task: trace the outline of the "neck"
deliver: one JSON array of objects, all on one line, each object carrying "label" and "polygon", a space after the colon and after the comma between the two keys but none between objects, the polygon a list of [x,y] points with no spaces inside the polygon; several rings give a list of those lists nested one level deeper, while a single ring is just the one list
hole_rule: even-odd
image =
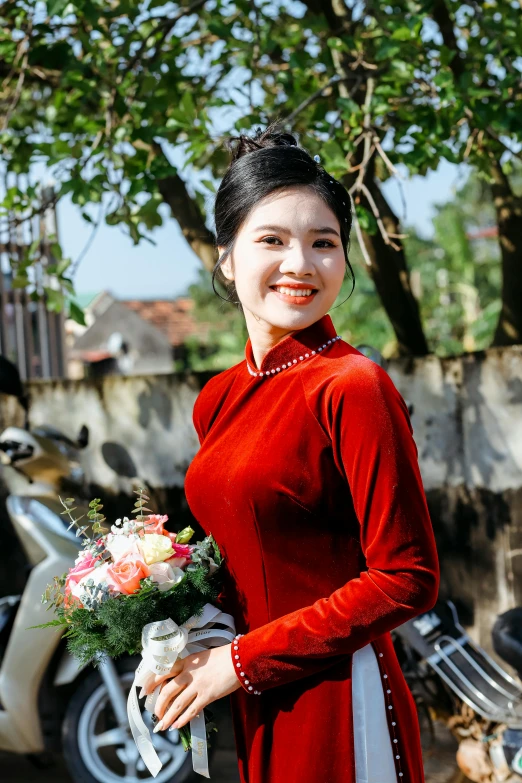
[{"label": "neck", "polygon": [[250,375],[260,378],[269,375],[273,376],[320,353],[334,342],[340,339],[336,331],[330,315],[326,314],[313,323],[293,331],[279,329],[279,339],[274,339],[278,336],[274,331],[266,329],[251,329],[256,339],[257,359],[254,353],[254,347],[250,333],[245,348],[246,367]]},{"label": "neck", "polygon": [[297,330],[290,330],[292,331],[280,332],[278,336],[269,334],[263,335],[255,335],[255,339],[250,334],[253,355],[257,366],[260,367],[264,358],[273,347],[277,344],[285,337],[295,332]]},{"label": "neck", "polygon": [[264,358],[269,351],[286,336],[295,332],[295,329],[282,329],[271,324],[261,319],[259,321],[253,317],[253,315],[245,310],[245,318],[253,355],[257,366],[260,367]]}]

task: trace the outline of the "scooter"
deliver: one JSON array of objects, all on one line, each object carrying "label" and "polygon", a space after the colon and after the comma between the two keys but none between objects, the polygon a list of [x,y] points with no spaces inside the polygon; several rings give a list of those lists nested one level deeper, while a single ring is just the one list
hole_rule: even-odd
[{"label": "scooter", "polygon": [[[53,627],[29,629],[50,620],[41,598],[47,585],[73,565],[80,548],[79,540],[63,515],[59,495],[65,491],[65,497],[82,497],[84,477],[80,462],[81,451],[88,445],[88,430],[84,426],[74,442],[54,427],[42,426],[30,430],[26,419],[26,428],[9,427],[0,434],[0,461],[3,466],[2,477],[10,492],[6,502],[9,517],[26,555],[30,572],[22,594],[0,597],[0,750],[27,755],[36,762],[51,759],[55,753],[62,752],[72,779],[80,783],[136,783],[152,779],[137,750],[128,725],[126,701],[139,658],[122,658],[115,662],[107,658],[99,668],[80,667],[68,652],[60,631]],[[184,750],[177,730],[151,736],[163,766],[155,779],[156,783],[182,783],[195,778],[190,755]],[[15,367],[0,356],[0,392],[14,394],[25,401],[22,386]],[[143,711],[143,718],[152,730],[150,713]],[[76,515],[82,514],[80,501]]]},{"label": "scooter", "polygon": [[[477,644],[472,640],[460,623],[457,610],[452,601],[439,601],[433,609],[407,622],[392,633],[396,650],[406,679],[414,696],[420,713],[442,716],[458,742],[457,763],[468,779],[477,783],[514,783],[522,779],[522,684],[501,667]],[[493,648],[500,658],[515,668],[519,677],[522,670],[522,608],[515,608],[499,616],[492,629]]]}]

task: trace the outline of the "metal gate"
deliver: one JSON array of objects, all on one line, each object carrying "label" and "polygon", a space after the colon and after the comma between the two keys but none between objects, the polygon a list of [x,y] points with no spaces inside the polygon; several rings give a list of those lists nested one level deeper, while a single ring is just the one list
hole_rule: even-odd
[{"label": "metal gate", "polygon": [[[39,207],[26,214],[15,209],[1,210],[0,215],[0,353],[17,364],[22,379],[61,377],[66,376],[66,355],[64,313],[50,312],[47,307],[44,287],[49,285],[45,268],[54,261],[51,251],[51,245],[59,239],[55,203],[55,194],[52,187],[42,187],[39,191]],[[29,271],[30,279],[29,284],[23,288],[13,286],[17,267],[31,247],[36,258]],[[11,187],[30,184],[26,175],[6,174],[3,178],[2,201]]]}]

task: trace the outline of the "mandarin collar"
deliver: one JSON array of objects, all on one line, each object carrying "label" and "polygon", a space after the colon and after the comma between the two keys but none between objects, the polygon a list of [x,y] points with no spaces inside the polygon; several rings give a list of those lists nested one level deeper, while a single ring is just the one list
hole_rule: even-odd
[{"label": "mandarin collar", "polygon": [[274,371],[279,372],[283,364],[288,365],[311,351],[315,351],[328,341],[338,337],[336,330],[330,315],[326,313],[317,321],[306,327],[286,336],[277,343],[265,354],[260,368],[257,368],[253,354],[250,336],[247,340],[245,347],[245,359],[252,370],[267,373]]}]

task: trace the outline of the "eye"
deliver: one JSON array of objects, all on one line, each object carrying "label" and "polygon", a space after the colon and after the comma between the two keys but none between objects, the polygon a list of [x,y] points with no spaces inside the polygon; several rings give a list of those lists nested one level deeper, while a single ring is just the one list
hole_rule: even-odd
[{"label": "eye", "polygon": [[[335,244],[328,240],[317,240],[314,244],[317,248],[317,243],[327,243],[320,246],[321,248],[328,247],[332,248],[335,247]],[[268,240],[276,240],[276,242],[281,241],[276,237],[270,236],[264,238],[260,240],[262,243],[266,243],[270,245],[274,245],[274,242]]]}]

